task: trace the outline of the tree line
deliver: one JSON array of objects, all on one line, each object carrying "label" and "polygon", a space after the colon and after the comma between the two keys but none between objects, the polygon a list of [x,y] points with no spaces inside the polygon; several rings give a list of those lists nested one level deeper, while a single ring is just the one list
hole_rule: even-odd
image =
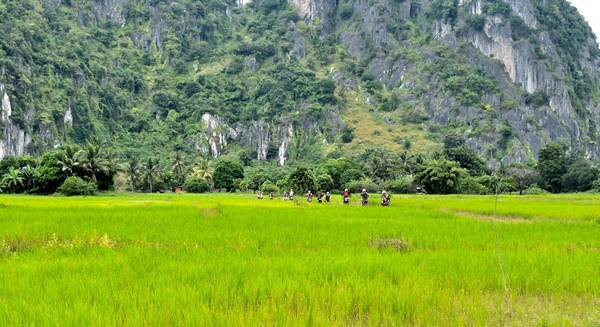
[{"label": "tree line", "polygon": [[418,187],[430,194],[487,194],[513,192],[525,193],[560,192],[582,192],[600,189],[598,169],[593,163],[579,154],[558,143],[550,143],[540,150],[539,161],[534,165],[498,166],[494,169],[464,143],[463,139],[452,136],[446,136],[442,150],[428,157],[403,152],[399,153],[389,152],[382,148],[369,149],[359,156],[352,158],[336,155],[314,163],[293,163],[289,166],[280,167],[272,163],[253,165],[243,160],[243,151],[237,157],[231,154],[213,162],[201,157],[189,162],[180,152],[175,152],[171,158],[142,158],[134,156],[121,159],[109,148],[92,141],[83,146],[66,145],[35,158],[29,156],[4,158],[0,163],[0,192],[7,193],[49,194],[58,192],[68,195],[90,195],[100,191],[123,189],[133,192],[159,192],[184,190],[193,193],[216,191],[246,191],[281,192],[292,190],[301,193],[308,191],[338,191],[347,188],[353,192],[358,192],[364,188],[371,192],[383,190],[398,194],[415,192]]}]

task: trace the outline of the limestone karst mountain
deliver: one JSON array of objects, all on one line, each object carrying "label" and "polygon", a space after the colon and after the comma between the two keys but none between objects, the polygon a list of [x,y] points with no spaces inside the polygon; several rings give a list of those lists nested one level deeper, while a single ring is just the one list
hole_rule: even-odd
[{"label": "limestone karst mountain", "polygon": [[93,137],[113,145],[119,153],[136,154],[170,152],[176,149],[217,158],[227,152],[244,152],[249,159],[268,160],[282,164],[296,160],[312,160],[334,152],[358,153],[377,145],[399,151],[427,152],[439,147],[443,136],[450,133],[462,136],[470,147],[486,157],[510,163],[528,161],[550,140],[561,141],[595,159],[600,155],[598,126],[600,122],[600,51],[591,30],[574,8],[564,0],[290,0],[163,0],[11,0],[0,2],[0,95],[2,102],[0,156],[40,153],[66,142],[82,142]]}]

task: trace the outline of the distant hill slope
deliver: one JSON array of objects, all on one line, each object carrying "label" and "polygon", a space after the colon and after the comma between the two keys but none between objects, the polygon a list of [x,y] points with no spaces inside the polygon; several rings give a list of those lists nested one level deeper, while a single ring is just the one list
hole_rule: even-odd
[{"label": "distant hill slope", "polygon": [[454,133],[466,139],[468,145],[486,157],[510,163],[527,161],[536,157],[539,148],[552,139],[563,142],[595,159],[599,156],[600,92],[600,52],[591,30],[573,7],[563,0],[291,0],[226,1],[222,0],[11,0],[0,2],[0,95],[2,102],[0,157],[25,153],[36,154],[66,142],[84,142],[91,137],[113,145],[120,154],[154,155],[178,150],[215,157],[237,151],[251,158],[279,162],[316,160],[332,152],[357,154],[379,144],[393,151],[429,152],[438,148],[444,134]]}]

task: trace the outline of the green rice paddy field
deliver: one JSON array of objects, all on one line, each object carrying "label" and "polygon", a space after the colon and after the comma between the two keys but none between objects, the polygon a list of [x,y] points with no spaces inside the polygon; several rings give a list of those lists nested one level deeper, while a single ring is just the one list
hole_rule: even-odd
[{"label": "green rice paddy field", "polygon": [[109,325],[144,326],[186,325],[200,326],[273,325],[283,326],[328,325],[446,325],[600,326],[600,196],[584,195],[500,197],[494,219],[494,198],[478,196],[395,196],[391,208],[343,206],[340,199],[328,205],[259,200],[247,195],[124,195],[83,198],[0,196],[0,325],[105,326]]}]

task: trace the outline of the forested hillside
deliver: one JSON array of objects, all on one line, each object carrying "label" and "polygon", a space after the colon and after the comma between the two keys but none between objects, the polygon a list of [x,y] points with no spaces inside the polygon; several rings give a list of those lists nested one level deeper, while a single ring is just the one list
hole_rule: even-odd
[{"label": "forested hillside", "polygon": [[600,155],[597,126],[600,121],[600,52],[592,32],[574,8],[563,0],[371,0],[294,0],[290,2],[277,0],[234,1],[218,0],[8,0],[0,2],[0,91],[2,98],[2,135],[0,157],[28,154],[38,155],[63,144],[97,142],[109,147],[119,157],[168,157],[180,150],[190,158],[227,156],[251,165],[253,160],[280,164],[312,162],[327,158],[367,156],[377,146],[398,154],[428,154],[441,149],[444,136],[453,135],[487,160],[509,164],[536,160],[540,148],[553,139],[593,159]]}]

